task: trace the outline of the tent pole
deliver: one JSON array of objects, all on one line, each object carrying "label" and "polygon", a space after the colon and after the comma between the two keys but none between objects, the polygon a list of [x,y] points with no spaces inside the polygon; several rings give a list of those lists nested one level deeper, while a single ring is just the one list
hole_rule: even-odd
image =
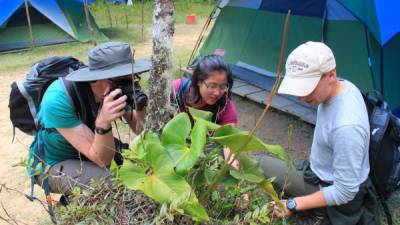
[{"label": "tent pole", "polygon": [[128,30],[128,13],[127,9],[128,11],[127,6],[125,6],[125,12],[124,10],[126,22],[126,30]]},{"label": "tent pole", "polygon": [[86,20],[89,30],[91,34],[92,40],[93,45],[95,46],[97,45],[94,31],[89,17],[89,11],[88,7],[87,0],[84,0],[84,9]]},{"label": "tent pole", "polygon": [[108,15],[109,20],[110,28],[112,28],[112,19],[109,7],[108,5],[106,10]]},{"label": "tent pole", "polygon": [[201,31],[195,45],[193,50],[188,61],[187,66],[188,66],[193,58],[195,53],[200,46],[201,43],[203,39],[204,35],[210,24],[212,20],[212,17],[216,11],[219,6],[220,0],[217,5],[218,6],[215,6],[211,13],[210,13],[208,18]]},{"label": "tent pole", "polygon": [[32,49],[34,46],[34,42],[32,28],[31,23],[29,10],[29,6],[27,0],[24,0],[25,8],[27,19],[29,31],[29,33],[31,41]]},{"label": "tent pole", "polygon": [[144,0],[141,0],[141,29],[142,41],[144,41]]}]

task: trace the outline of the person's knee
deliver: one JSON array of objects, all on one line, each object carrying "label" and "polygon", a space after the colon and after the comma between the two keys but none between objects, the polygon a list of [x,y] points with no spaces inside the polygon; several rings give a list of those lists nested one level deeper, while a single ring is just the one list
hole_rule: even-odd
[{"label": "person's knee", "polygon": [[66,160],[56,164],[50,168],[48,177],[49,181],[49,185],[52,192],[57,193],[66,194],[70,194],[75,187],[86,189],[90,187],[92,183],[98,181],[107,186],[112,184],[112,175],[108,169],[99,167],[93,163],[89,161],[73,160]]}]

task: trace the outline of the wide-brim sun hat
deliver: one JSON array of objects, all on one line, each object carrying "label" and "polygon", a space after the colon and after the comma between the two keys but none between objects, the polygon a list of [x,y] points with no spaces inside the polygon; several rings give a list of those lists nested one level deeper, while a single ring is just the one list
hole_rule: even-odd
[{"label": "wide-brim sun hat", "polygon": [[75,71],[66,76],[66,80],[77,82],[85,82],[115,78],[132,74],[133,73],[138,74],[146,72],[151,69],[151,62],[147,60],[143,59],[134,59],[134,64],[132,67],[132,54],[131,49],[128,43],[118,42],[108,42],[100,45],[92,49],[88,54],[88,59],[89,63],[88,66]]},{"label": "wide-brim sun hat", "polygon": [[312,93],[318,84],[323,74],[327,73],[336,68],[336,62],[332,51],[326,44],[319,42],[313,42],[309,41],[299,46],[289,54],[286,64],[286,73],[278,90],[278,94],[286,94],[296,96],[306,96]]}]

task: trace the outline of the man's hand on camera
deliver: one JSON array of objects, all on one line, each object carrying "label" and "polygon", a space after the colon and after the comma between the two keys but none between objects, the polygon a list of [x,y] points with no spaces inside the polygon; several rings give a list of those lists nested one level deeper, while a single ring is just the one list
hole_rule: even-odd
[{"label": "man's hand on camera", "polygon": [[127,95],[122,95],[121,97],[122,92],[121,89],[115,89],[108,94],[104,96],[104,97],[101,108],[97,117],[96,122],[96,126],[106,128],[110,127],[112,122],[113,121],[118,118],[119,118],[124,115],[125,111],[124,109],[126,105]]}]

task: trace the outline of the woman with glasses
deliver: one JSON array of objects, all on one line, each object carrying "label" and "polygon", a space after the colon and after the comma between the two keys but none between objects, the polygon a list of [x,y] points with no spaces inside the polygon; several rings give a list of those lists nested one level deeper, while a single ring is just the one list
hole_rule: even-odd
[{"label": "woman with glasses", "polygon": [[[220,56],[214,55],[204,56],[195,68],[192,77],[185,79],[179,79],[172,82],[172,102],[176,103],[179,112],[187,112],[189,107],[212,112],[213,114],[213,122],[222,125],[230,124],[235,127],[237,123],[237,114],[235,106],[231,98],[231,90],[233,83],[232,73],[227,63],[224,62]],[[224,153],[225,159],[228,155],[229,151],[226,147]],[[238,164],[236,160],[231,164],[238,169]]]}]

